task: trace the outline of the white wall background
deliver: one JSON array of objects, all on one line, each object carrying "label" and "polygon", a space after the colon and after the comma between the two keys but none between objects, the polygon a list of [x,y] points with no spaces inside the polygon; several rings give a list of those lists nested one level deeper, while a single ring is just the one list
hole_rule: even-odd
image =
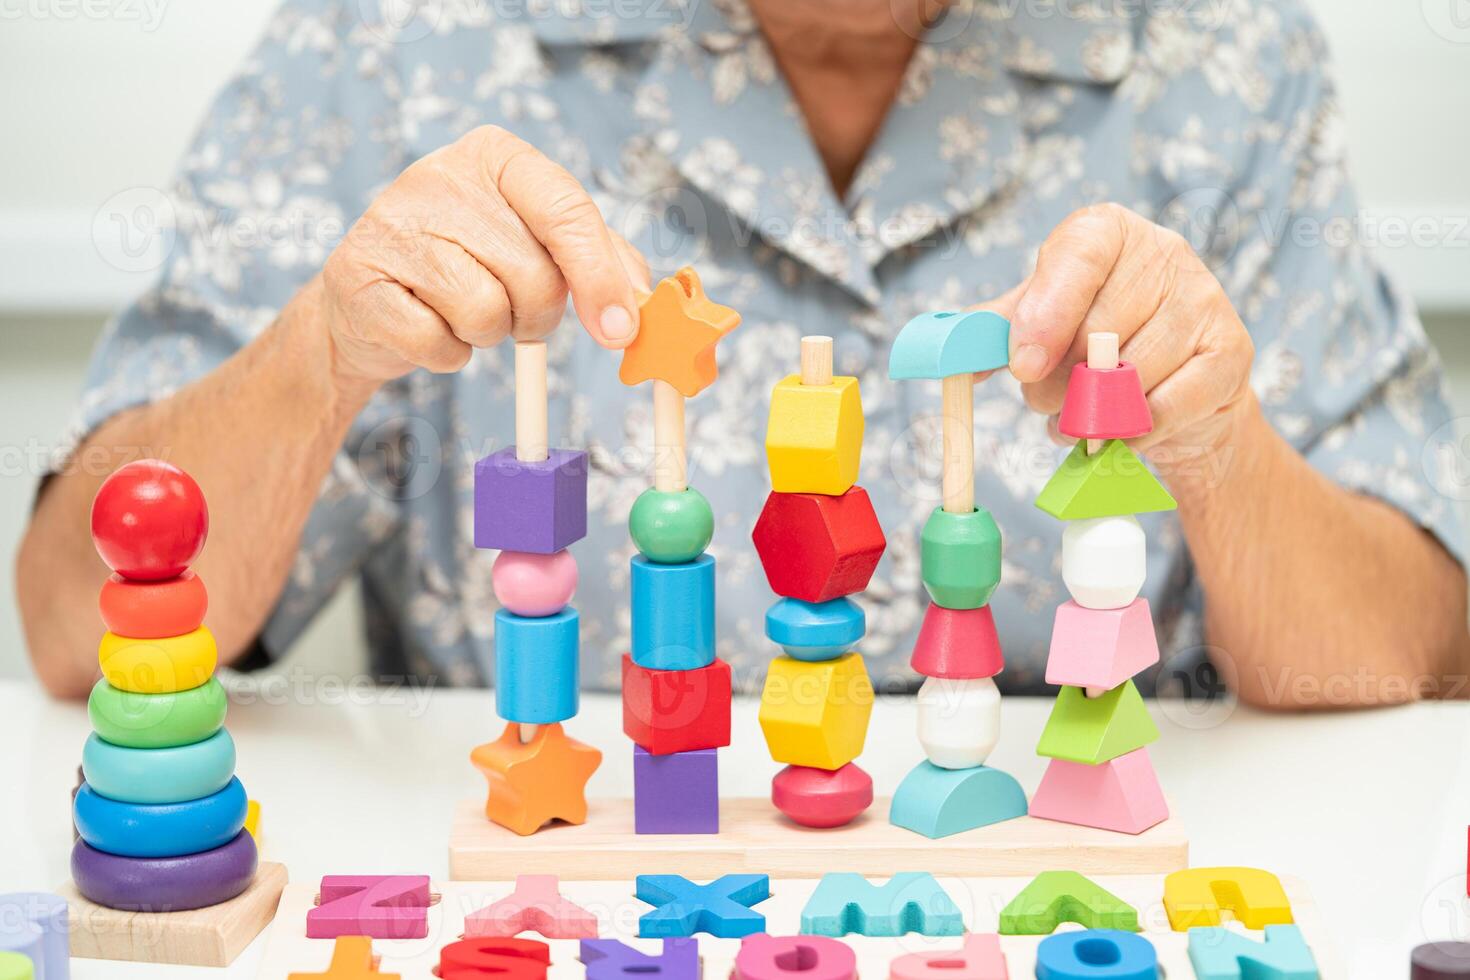
[{"label": "white wall background", "polygon": [[[0,451],[0,676],[27,672],[13,602],[12,557],[37,475],[23,449],[54,444],[77,390],[87,350],[104,314],[144,286],[149,275],[122,273],[100,255],[92,234],[94,221],[110,220],[110,200],[133,189],[163,187],[209,101],[251,46],[276,0],[0,0]],[[1384,229],[1380,258],[1418,298],[1446,357],[1462,414],[1470,410],[1470,154],[1470,8],[1468,0],[1315,0],[1333,45],[1362,201]],[[357,647],[350,608],[341,603],[306,641],[301,657],[330,663]],[[1396,221],[1414,234],[1391,238]]]}]

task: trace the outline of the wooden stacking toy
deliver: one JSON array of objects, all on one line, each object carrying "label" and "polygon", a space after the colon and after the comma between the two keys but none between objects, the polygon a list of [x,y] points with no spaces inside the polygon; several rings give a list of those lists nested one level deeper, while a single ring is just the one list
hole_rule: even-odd
[{"label": "wooden stacking toy", "polygon": [[918,693],[918,736],[926,757],[897,787],[890,810],[890,822],[933,839],[1027,815],[1026,797],[1014,777],[984,764],[1000,737],[1001,698],[992,678],[1003,669],[1003,656],[989,601],[1001,578],[1001,536],[992,515],[974,503],[973,408],[975,374],[1007,365],[1009,323],[992,312],[935,312],[914,317],[896,336],[890,357],[890,377],[896,380],[939,379],[942,387],[943,503],[928,518],[921,535],[921,575],[931,600],[916,642],[910,666],[926,678]]},{"label": "wooden stacking toy", "polygon": [[654,405],[654,486],[637,497],[629,517],[630,534],[640,553],[631,560],[631,651],[623,656],[623,730],[634,743],[634,821],[637,834],[711,834],[719,832],[718,748],[730,745],[731,669],[715,655],[715,560],[704,552],[713,536],[714,518],[708,499],[687,484],[684,401],[713,383],[717,375],[715,344],[741,322],[738,312],[709,300],[694,270],[686,268],[660,282],[641,303],[639,334],[623,355],[619,378],[629,386],[652,381]]},{"label": "wooden stacking toy", "polygon": [[[263,926],[284,882],[284,872],[276,865],[258,889],[257,844],[246,824],[251,805],[235,772],[236,749],[225,725],[227,694],[215,677],[216,642],[204,622],[208,604],[204,583],[189,567],[202,551],[208,531],[207,505],[197,483],[180,469],[158,460],[142,460],[121,467],[100,486],[91,511],[91,533],[96,550],[113,573],[100,590],[99,611],[107,629],[98,648],[102,677],[91,692],[87,711],[93,728],[81,755],[83,780],[72,799],[76,839],[71,858],[72,879],[81,899],[99,913],[80,916],[73,948],[95,956],[223,964]],[[205,949],[176,941],[180,932],[209,933]],[[138,938],[151,927],[157,932],[151,948],[138,946]],[[127,914],[113,920],[105,909]]]},{"label": "wooden stacking toy", "polygon": [[579,683],[579,617],[569,604],[579,579],[576,561],[566,549],[586,534],[588,458],[586,452],[548,448],[547,347],[541,340],[515,344],[516,443],[476,462],[474,492],[474,542],[477,547],[501,550],[492,567],[492,588],[501,607],[494,615],[496,711],[507,723],[499,739],[474,748],[470,758],[489,783],[484,813],[492,821],[521,835],[531,835],[554,819],[576,824],[586,820],[585,784],[600,764],[602,753],[567,736],[560,725],[577,714]]},{"label": "wooden stacking toy", "polygon": [[853,820],[873,803],[873,779],[853,762],[863,749],[874,693],[861,656],[851,649],[865,635],[865,613],[847,596],[865,590],[887,544],[867,493],[857,485],[864,421],[856,377],[833,377],[833,339],[813,335],[801,339],[801,372],[779,381],[773,392],[765,445],[773,488],[751,535],[771,588],[780,597],[765,615],[766,635],[785,652],[770,663],[758,716],[773,760],[787,765],[772,781],[772,803],[794,822],[811,827],[838,827]]},{"label": "wooden stacking toy", "polygon": [[1131,678],[1159,661],[1159,650],[1147,599],[1138,597],[1146,576],[1146,541],[1135,514],[1174,508],[1174,501],[1122,440],[1148,434],[1153,425],[1137,370],[1119,359],[1117,334],[1096,332],[1088,337],[1088,360],[1073,367],[1059,423],[1060,432],[1080,441],[1037,498],[1037,506],[1067,523],[1062,540],[1062,576],[1072,598],[1056,611],[1045,680],[1063,686],[1036,750],[1052,760],[1031,803],[1032,816],[1136,835],[1168,818],[1168,808],[1145,748],[1159,734]]}]

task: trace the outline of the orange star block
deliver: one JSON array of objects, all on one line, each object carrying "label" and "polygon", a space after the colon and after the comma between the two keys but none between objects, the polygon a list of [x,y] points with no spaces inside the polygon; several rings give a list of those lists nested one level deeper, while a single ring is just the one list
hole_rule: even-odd
[{"label": "orange star block", "polygon": [[530,743],[521,743],[518,723],[511,722],[497,740],[477,747],[471,752],[471,761],[484,775],[489,785],[485,813],[490,820],[523,836],[533,834],[551,820],[558,819],[574,824],[586,822],[585,784],[601,763],[601,751],[569,738],[558,723],[541,725]]},{"label": "orange star block", "polygon": [[665,381],[687,398],[695,395],[714,381],[717,375],[715,346],[723,337],[738,326],[741,318],[735,310],[713,302],[704,293],[698,275],[688,266],[671,277],[661,280],[640,306],[640,324],[638,336],[624,352],[618,377],[627,386],[654,379]]},{"label": "orange star block", "polygon": [[399,980],[400,974],[385,974],[377,971],[369,937],[360,936],[336,938],[330,965],[326,973],[289,973],[287,980],[374,980]]}]

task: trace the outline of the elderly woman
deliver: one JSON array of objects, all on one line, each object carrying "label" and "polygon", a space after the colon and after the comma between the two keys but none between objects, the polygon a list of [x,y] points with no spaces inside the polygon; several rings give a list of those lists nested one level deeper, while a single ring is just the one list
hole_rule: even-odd
[{"label": "elderly woman", "polygon": [[[1178,501],[1178,513],[1148,516],[1151,600],[1166,654],[1143,688],[1227,680],[1248,701],[1271,705],[1388,703],[1439,693],[1470,665],[1462,527],[1424,440],[1448,420],[1436,359],[1411,308],[1360,248],[1323,40],[1298,0],[1194,5],[924,3],[920,0],[585,0],[584,5],[423,3],[401,23],[374,19],[349,0],[289,0],[203,126],[173,191],[178,233],[156,288],[121,315],[100,340],[79,414],[79,448],[120,463],[149,450],[187,468],[208,492],[215,531],[203,562],[222,659],[246,670],[282,656],[343,582],[362,582],[373,672],[491,684],[489,554],[473,549],[469,503],[472,462],[510,440],[509,339],[551,337],[554,443],[592,449],[590,536],[580,547],[584,679],[612,687],[627,638],[627,508],[647,480],[648,404],[616,382],[616,354],[637,332],[635,290],[682,265],[695,264],[712,296],[742,312],[745,324],[722,344],[721,381],[691,405],[691,475],[717,513],[720,651],[749,687],[772,653],[758,625],[770,598],[746,537],[766,488],[761,446],[768,388],[791,369],[800,333],[833,334],[839,372],[860,377],[868,420],[863,476],[891,546],[864,598],[871,631],[862,648],[876,677],[899,677],[924,607],[915,542],[935,499],[933,392],[886,380],[887,351],[897,328],[918,311],[983,305],[1012,319],[1010,366],[977,390],[977,494],[1006,535],[1005,579],[994,599],[1012,690],[1038,687],[1059,581],[1059,528],[1030,503],[1061,457],[1048,428],[1091,331],[1117,332],[1147,391],[1156,429],[1138,442]],[[104,573],[87,539],[87,507],[105,472],[65,465],[44,487],[22,553],[21,598],[37,673],[54,693],[82,695],[94,677],[95,626],[84,614]]]}]

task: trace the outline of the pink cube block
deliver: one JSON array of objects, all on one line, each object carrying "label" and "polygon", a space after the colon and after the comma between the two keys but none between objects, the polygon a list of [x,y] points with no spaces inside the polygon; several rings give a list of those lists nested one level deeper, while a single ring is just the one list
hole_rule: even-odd
[{"label": "pink cube block", "polygon": [[1045,678],[1052,685],[1112,689],[1160,661],[1160,653],[1147,598],[1139,598],[1127,606],[1116,609],[1088,609],[1071,600],[1058,607],[1055,617]]},{"label": "pink cube block", "polygon": [[1130,834],[1139,834],[1169,817],[1168,807],[1145,749],[1138,749],[1095,767],[1060,759],[1052,760],[1030,804],[1029,813],[1034,817]]}]

